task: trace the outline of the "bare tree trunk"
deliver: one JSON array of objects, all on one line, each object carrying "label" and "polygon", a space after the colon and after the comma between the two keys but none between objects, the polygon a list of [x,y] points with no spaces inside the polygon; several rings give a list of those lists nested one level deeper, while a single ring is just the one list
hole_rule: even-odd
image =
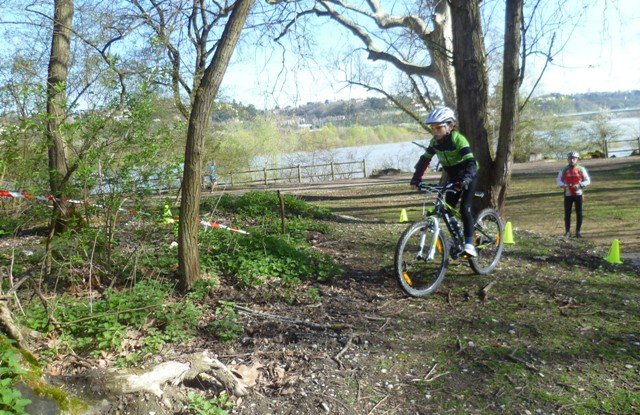
[{"label": "bare tree trunk", "polygon": [[505,18],[505,39],[502,106],[499,144],[495,160],[492,155],[487,129],[488,83],[486,61],[479,4],[480,0],[451,0],[451,7],[454,32],[454,64],[456,72],[459,124],[461,132],[467,136],[476,158],[480,164],[479,181],[479,190],[485,191],[488,195],[478,208],[489,205],[501,211],[503,210],[506,191],[510,177],[513,159],[513,145],[518,117],[519,69],[520,26],[522,15],[522,0],[508,0]]},{"label": "bare tree trunk", "polygon": [[454,51],[454,65],[456,73],[457,99],[457,106],[460,131],[468,138],[474,154],[480,165],[480,178],[479,189],[486,190],[489,186],[489,174],[493,169],[493,164],[486,125],[488,100],[488,81],[480,11],[478,0],[452,0],[451,4],[452,20],[454,29],[453,33]]},{"label": "bare tree trunk", "polygon": [[520,57],[521,31],[523,0],[508,0],[506,5],[505,22],[502,101],[501,112],[501,119],[497,151],[491,184],[492,188],[490,193],[494,199],[490,202],[502,212],[505,202],[507,189],[509,184],[513,162],[513,148],[519,116],[519,91],[521,82],[520,69]]},{"label": "bare tree trunk", "polygon": [[[445,106],[456,107],[456,83],[454,66],[452,62],[453,50],[453,36],[452,17],[450,7],[448,1],[440,1],[436,6],[433,18],[435,24],[432,38],[440,47],[431,47],[433,63],[436,74],[434,78],[440,86]],[[429,42],[425,44],[429,47]]]},{"label": "bare tree trunk", "polygon": [[[51,49],[48,69],[47,88],[47,116],[46,133],[48,149],[50,186],[52,195],[58,198],[63,194],[68,172],[65,145],[64,139],[60,131],[60,127],[65,121],[67,115],[66,110],[66,85],[70,58],[71,28],[73,17],[73,0],[54,0],[54,16]],[[54,203],[54,209],[52,219],[52,224],[58,231],[65,227],[60,219],[64,215],[60,205]]]},{"label": "bare tree trunk", "polygon": [[198,251],[199,207],[202,188],[200,184],[203,168],[203,151],[205,134],[208,129],[212,105],[249,12],[255,0],[238,0],[228,21],[211,62],[206,68],[201,82],[197,88],[193,105],[189,119],[182,186],[182,195],[178,238],[179,274],[181,288],[185,290],[189,289],[195,281],[200,278],[200,272]]}]

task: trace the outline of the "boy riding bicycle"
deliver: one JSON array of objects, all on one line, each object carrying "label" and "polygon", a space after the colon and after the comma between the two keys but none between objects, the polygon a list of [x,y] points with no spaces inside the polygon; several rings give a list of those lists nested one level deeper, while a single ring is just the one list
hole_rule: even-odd
[{"label": "boy riding bicycle", "polygon": [[460,211],[462,215],[465,241],[464,251],[468,256],[476,257],[477,253],[473,243],[473,237],[474,221],[472,211],[472,203],[477,183],[477,163],[466,138],[455,129],[456,119],[453,110],[447,107],[439,107],[430,112],[425,121],[433,135],[428,147],[415,166],[415,171],[410,183],[414,189],[418,186],[432,158],[436,155],[447,174],[449,182],[454,184],[455,193],[446,193],[446,203],[454,207],[461,199],[461,206]]}]

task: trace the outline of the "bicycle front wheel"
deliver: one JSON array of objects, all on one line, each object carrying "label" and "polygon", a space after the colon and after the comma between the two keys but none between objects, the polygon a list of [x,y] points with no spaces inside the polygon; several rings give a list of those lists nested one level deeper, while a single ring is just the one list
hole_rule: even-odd
[{"label": "bicycle front wheel", "polygon": [[448,260],[445,236],[440,231],[435,239],[435,233],[436,221],[431,219],[411,224],[402,234],[397,245],[395,255],[395,268],[401,288],[410,295],[416,297],[423,297],[435,291],[442,281],[446,271]]},{"label": "bicycle front wheel", "polygon": [[470,264],[475,273],[482,275],[490,273],[499,262],[503,249],[503,235],[504,227],[501,219],[498,213],[494,209],[488,208],[483,210],[479,213],[475,222],[473,240],[477,252],[477,256],[469,259]]}]

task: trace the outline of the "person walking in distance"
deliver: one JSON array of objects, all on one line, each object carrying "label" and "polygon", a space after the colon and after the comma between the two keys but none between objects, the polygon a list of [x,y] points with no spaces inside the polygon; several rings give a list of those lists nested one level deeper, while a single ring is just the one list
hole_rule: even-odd
[{"label": "person walking in distance", "polygon": [[210,190],[211,194],[212,193],[217,183],[216,168],[215,162],[214,161],[210,161],[209,166]]},{"label": "person walking in distance", "polygon": [[456,192],[446,194],[446,202],[454,208],[461,199],[461,206],[460,210],[463,221],[463,231],[465,239],[463,250],[468,256],[477,257],[477,252],[473,242],[474,219],[472,212],[472,203],[477,183],[478,164],[471,150],[468,140],[461,133],[456,130],[456,119],[453,110],[447,107],[436,107],[427,117],[425,121],[434,136],[416,165],[410,184],[414,189],[419,185],[426,170],[433,156],[437,156],[447,174],[449,182]]},{"label": "person walking in distance", "polygon": [[579,152],[572,151],[567,154],[568,165],[561,169],[558,173],[556,181],[557,185],[564,189],[564,209],[565,237],[570,237],[571,219],[572,208],[575,204],[576,218],[576,228],[575,237],[582,238],[581,230],[583,219],[583,210],[584,190],[591,182],[588,172],[584,167],[578,164],[579,156]]}]

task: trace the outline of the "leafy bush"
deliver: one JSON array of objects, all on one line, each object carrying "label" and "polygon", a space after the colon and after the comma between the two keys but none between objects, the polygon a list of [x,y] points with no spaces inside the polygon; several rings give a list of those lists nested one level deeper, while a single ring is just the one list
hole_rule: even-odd
[{"label": "leafy bush", "polygon": [[203,230],[200,235],[201,251],[201,265],[203,270],[227,277],[231,283],[243,286],[254,286],[269,282],[278,281],[282,287],[292,287],[303,281],[314,279],[325,281],[341,273],[339,267],[327,256],[310,248],[305,239],[309,231],[328,232],[328,227],[307,218],[322,218],[330,214],[328,210],[315,207],[296,197],[288,195],[284,196],[285,210],[290,216],[286,219],[285,234],[281,234],[280,203],[276,193],[255,191],[239,196],[224,195],[219,201],[208,201],[203,204],[203,210],[216,205],[222,211],[220,215],[234,215],[239,220],[243,219],[250,224],[250,235],[246,235],[214,230]]},{"label": "leafy bush", "polygon": [[203,270],[209,270],[232,279],[232,283],[236,283],[245,286],[253,286],[277,279],[285,286],[295,285],[302,281],[309,280],[315,278],[324,282],[341,273],[340,268],[332,262],[329,257],[308,247],[294,241],[289,237],[285,236],[279,237],[267,235],[253,234],[249,236],[217,231],[208,231],[201,234],[201,263]]},{"label": "leafy bush", "polygon": [[20,364],[21,357],[19,351],[13,347],[13,341],[0,334],[0,415],[5,414],[26,414],[25,408],[31,401],[22,397],[21,392],[13,387],[16,376],[26,373]]},{"label": "leafy bush", "polygon": [[[255,218],[263,216],[280,216],[280,202],[276,192],[252,191],[241,196],[223,195],[220,199],[210,198],[204,201],[201,207],[202,211],[211,211],[216,204],[218,209],[236,214],[241,218]],[[290,216],[300,216],[310,218],[320,219],[328,217],[330,213],[329,209],[314,206],[292,195],[283,195],[285,215]]]}]

